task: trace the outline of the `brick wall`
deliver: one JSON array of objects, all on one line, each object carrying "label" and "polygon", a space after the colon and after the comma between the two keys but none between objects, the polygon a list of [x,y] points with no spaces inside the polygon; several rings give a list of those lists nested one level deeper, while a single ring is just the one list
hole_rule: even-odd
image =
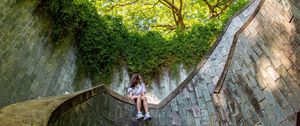
[{"label": "brick wall", "polygon": [[[76,106],[65,112],[59,117],[54,117],[51,121],[50,125],[146,125],[182,125],[186,126],[195,125],[267,125],[286,125],[293,126],[296,124],[297,114],[300,110],[300,39],[299,35],[300,15],[299,17],[300,7],[299,2],[291,0],[265,0],[260,10],[238,37],[236,47],[232,56],[232,63],[228,65],[229,69],[222,88],[219,93],[212,92],[211,86],[215,83],[213,79],[217,75],[218,71],[213,72],[202,72],[206,70],[212,71],[214,66],[212,62],[220,58],[212,54],[208,59],[209,66],[201,68],[197,75],[191,80],[187,82],[186,86],[169,102],[162,108],[153,108],[149,111],[153,115],[153,120],[149,122],[137,121],[134,118],[136,111],[135,106],[119,100],[106,93],[102,93]],[[236,19],[247,19],[240,17],[255,9],[260,1],[256,0],[248,9],[239,15]],[[242,24],[237,20],[233,19],[231,25]],[[233,38],[234,32],[231,37],[227,35],[227,38]],[[227,30],[232,33],[232,28]],[[217,46],[215,51],[220,48]]]},{"label": "brick wall", "polygon": [[295,1],[289,0],[266,0],[260,11],[253,20],[241,34],[238,40],[237,47],[234,53],[232,65],[231,63],[226,80],[220,94],[214,94],[215,99],[214,100],[220,120],[224,120],[224,123],[235,125],[253,125],[257,124],[268,125],[276,125],[280,124],[285,125],[296,125],[296,113],[300,111],[300,44],[299,31],[298,27],[300,23],[300,18],[295,15],[300,12],[300,6]]},{"label": "brick wall", "polygon": [[[0,100],[0,108],[9,104],[42,96],[57,95],[62,94],[66,91],[71,92],[73,89],[71,84],[72,84],[75,74],[75,58],[76,60],[74,49],[67,45],[62,45],[57,48],[53,48],[50,43],[50,38],[49,37],[51,33],[49,19],[43,19],[34,12],[36,5],[36,0],[22,0],[18,2],[14,0],[2,0],[0,3]],[[64,43],[69,43],[73,40],[70,38],[66,38]]]},{"label": "brick wall", "polygon": [[[293,126],[296,124],[297,114],[300,110],[300,41],[299,33],[300,17],[300,3],[292,0],[265,0],[261,8],[254,18],[238,37],[237,43],[233,54],[232,62],[229,66],[228,72],[222,87],[219,93],[212,93],[214,85],[218,80],[214,80],[215,76],[219,76],[218,71],[214,71],[216,65],[214,61],[223,61],[222,57],[212,54],[207,60],[208,66],[204,65],[193,79],[163,108],[149,110],[154,120],[145,123],[142,121],[135,121],[134,118],[136,112],[134,106],[120,101],[106,94],[102,94],[91,99],[64,113],[59,119],[50,124],[53,125],[70,125],[73,123],[85,125],[179,125],[187,126],[214,125],[262,125],[266,126],[273,125],[282,125]],[[244,20],[243,15],[248,13],[246,9],[238,18]],[[237,25],[238,21],[234,19],[230,26]],[[224,38],[233,38],[233,35],[226,35],[227,31]],[[234,34],[233,30],[229,27],[228,32]],[[220,42],[215,51],[218,51],[219,45],[224,43]],[[255,7],[251,7],[247,10],[255,9]],[[228,53],[228,48],[224,51]]]}]

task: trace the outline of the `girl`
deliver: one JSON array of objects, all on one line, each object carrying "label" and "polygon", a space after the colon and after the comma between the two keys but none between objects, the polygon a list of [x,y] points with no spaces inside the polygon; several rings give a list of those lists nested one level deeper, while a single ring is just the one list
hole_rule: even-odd
[{"label": "girl", "polygon": [[[128,89],[129,97],[136,102],[137,112],[136,119],[139,120],[143,118],[145,119],[143,120],[151,120],[151,117],[148,110],[148,103],[147,99],[145,95],[146,92],[145,85],[141,80],[142,80],[141,76],[138,74],[134,74],[132,77],[130,85]],[[142,104],[145,110],[145,115],[144,117],[141,111],[141,106]]]}]

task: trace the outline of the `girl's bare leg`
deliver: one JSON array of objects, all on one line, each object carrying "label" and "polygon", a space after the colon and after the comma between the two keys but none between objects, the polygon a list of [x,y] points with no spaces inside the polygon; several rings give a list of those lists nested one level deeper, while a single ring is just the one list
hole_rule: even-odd
[{"label": "girl's bare leg", "polygon": [[141,112],[141,96],[132,96],[131,100],[132,98],[132,100],[136,100],[136,105],[138,113],[139,112]]},{"label": "girl's bare leg", "polygon": [[147,97],[143,96],[141,97],[143,98],[141,98],[143,102],[144,110],[145,108],[145,113],[148,113],[148,104]]},{"label": "girl's bare leg", "polygon": [[137,104],[137,111],[140,112],[141,112],[141,97],[139,96],[135,99],[137,99],[136,106]]}]

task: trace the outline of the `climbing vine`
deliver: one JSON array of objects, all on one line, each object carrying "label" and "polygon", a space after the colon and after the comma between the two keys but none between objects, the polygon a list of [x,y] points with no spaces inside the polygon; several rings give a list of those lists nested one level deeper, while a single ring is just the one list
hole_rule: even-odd
[{"label": "climbing vine", "polygon": [[214,43],[223,28],[229,17],[233,15],[238,9],[246,4],[248,0],[238,0],[225,11],[216,17],[201,21],[191,25],[183,30],[180,28],[176,28],[171,33],[167,35],[160,31],[152,30],[139,30],[129,29],[124,22],[124,18],[122,15],[114,14],[104,14],[99,11],[97,1],[93,0],[40,0],[39,9],[46,12],[49,17],[51,18],[53,26],[53,43],[59,46],[61,39],[67,35],[71,35],[75,37],[76,42],[74,43],[78,49],[78,64],[80,71],[91,77],[94,82],[109,83],[114,68],[123,63],[127,65],[130,73],[138,72],[143,75],[146,80],[150,80],[155,75],[159,72],[162,66],[168,66],[171,68],[179,64],[183,64],[187,66],[195,65]]}]

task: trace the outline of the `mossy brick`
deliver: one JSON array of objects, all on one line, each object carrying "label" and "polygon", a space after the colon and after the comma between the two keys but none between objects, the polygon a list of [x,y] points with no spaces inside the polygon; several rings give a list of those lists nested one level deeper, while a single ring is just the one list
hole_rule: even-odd
[{"label": "mossy brick", "polygon": [[195,104],[196,102],[197,104],[197,100],[196,93],[194,92],[189,92],[191,103]]},{"label": "mossy brick", "polygon": [[122,109],[123,106],[120,102],[116,101],[117,102],[115,112],[115,122],[118,124],[123,124],[123,122],[122,118],[124,118],[123,112],[124,112]]},{"label": "mossy brick", "polygon": [[[3,24],[4,22],[4,18],[5,18],[3,13],[0,12],[0,24]],[[1,9],[1,4],[0,7]]]},{"label": "mossy brick", "polygon": [[206,109],[206,105],[205,100],[204,98],[197,98],[198,103],[197,103],[200,109]]},{"label": "mossy brick", "polygon": [[211,115],[212,115],[216,114],[215,107],[213,103],[211,102],[206,102],[206,106],[210,116]]},{"label": "mossy brick", "polygon": [[172,124],[172,114],[171,107],[172,106],[168,105],[163,108],[163,109],[165,116],[166,123],[167,125]]},{"label": "mossy brick", "polygon": [[151,112],[152,119],[153,117],[152,124],[154,126],[159,126],[159,115],[158,117],[159,113],[159,110],[157,109],[149,112]]},{"label": "mossy brick", "polygon": [[201,92],[201,87],[199,86],[195,86],[195,93],[197,97],[197,98],[202,97],[204,97],[203,94],[202,90]]},{"label": "mossy brick", "polygon": [[205,84],[205,86],[201,86],[201,89],[203,93],[205,100],[206,101],[211,101],[211,97],[209,93],[208,88],[206,86]]},{"label": "mossy brick", "polygon": [[3,61],[7,61],[8,57],[10,56],[11,52],[10,50],[6,51],[1,57],[1,58]]},{"label": "mossy brick", "polygon": [[195,117],[194,119],[193,112],[191,111],[187,111],[187,125],[190,126],[196,126]]},{"label": "mossy brick", "polygon": [[158,116],[159,124],[162,125],[168,125],[166,123],[166,119],[165,112],[163,111],[159,111],[158,114],[159,112]]},{"label": "mossy brick", "polygon": [[[179,109],[179,115],[181,117],[179,117],[181,125],[187,125],[187,119],[186,110],[184,109]],[[184,104],[178,104],[178,107],[180,108],[184,108]]]},{"label": "mossy brick", "polygon": [[169,103],[171,107],[172,112],[174,112],[178,111],[178,108],[176,99],[174,99],[170,102],[172,103]]},{"label": "mossy brick", "polygon": [[112,120],[115,121],[117,121],[116,117],[118,113],[116,110],[117,104],[116,105],[116,100],[113,98],[109,98],[111,99],[110,102],[109,108],[110,110],[108,117]]}]

